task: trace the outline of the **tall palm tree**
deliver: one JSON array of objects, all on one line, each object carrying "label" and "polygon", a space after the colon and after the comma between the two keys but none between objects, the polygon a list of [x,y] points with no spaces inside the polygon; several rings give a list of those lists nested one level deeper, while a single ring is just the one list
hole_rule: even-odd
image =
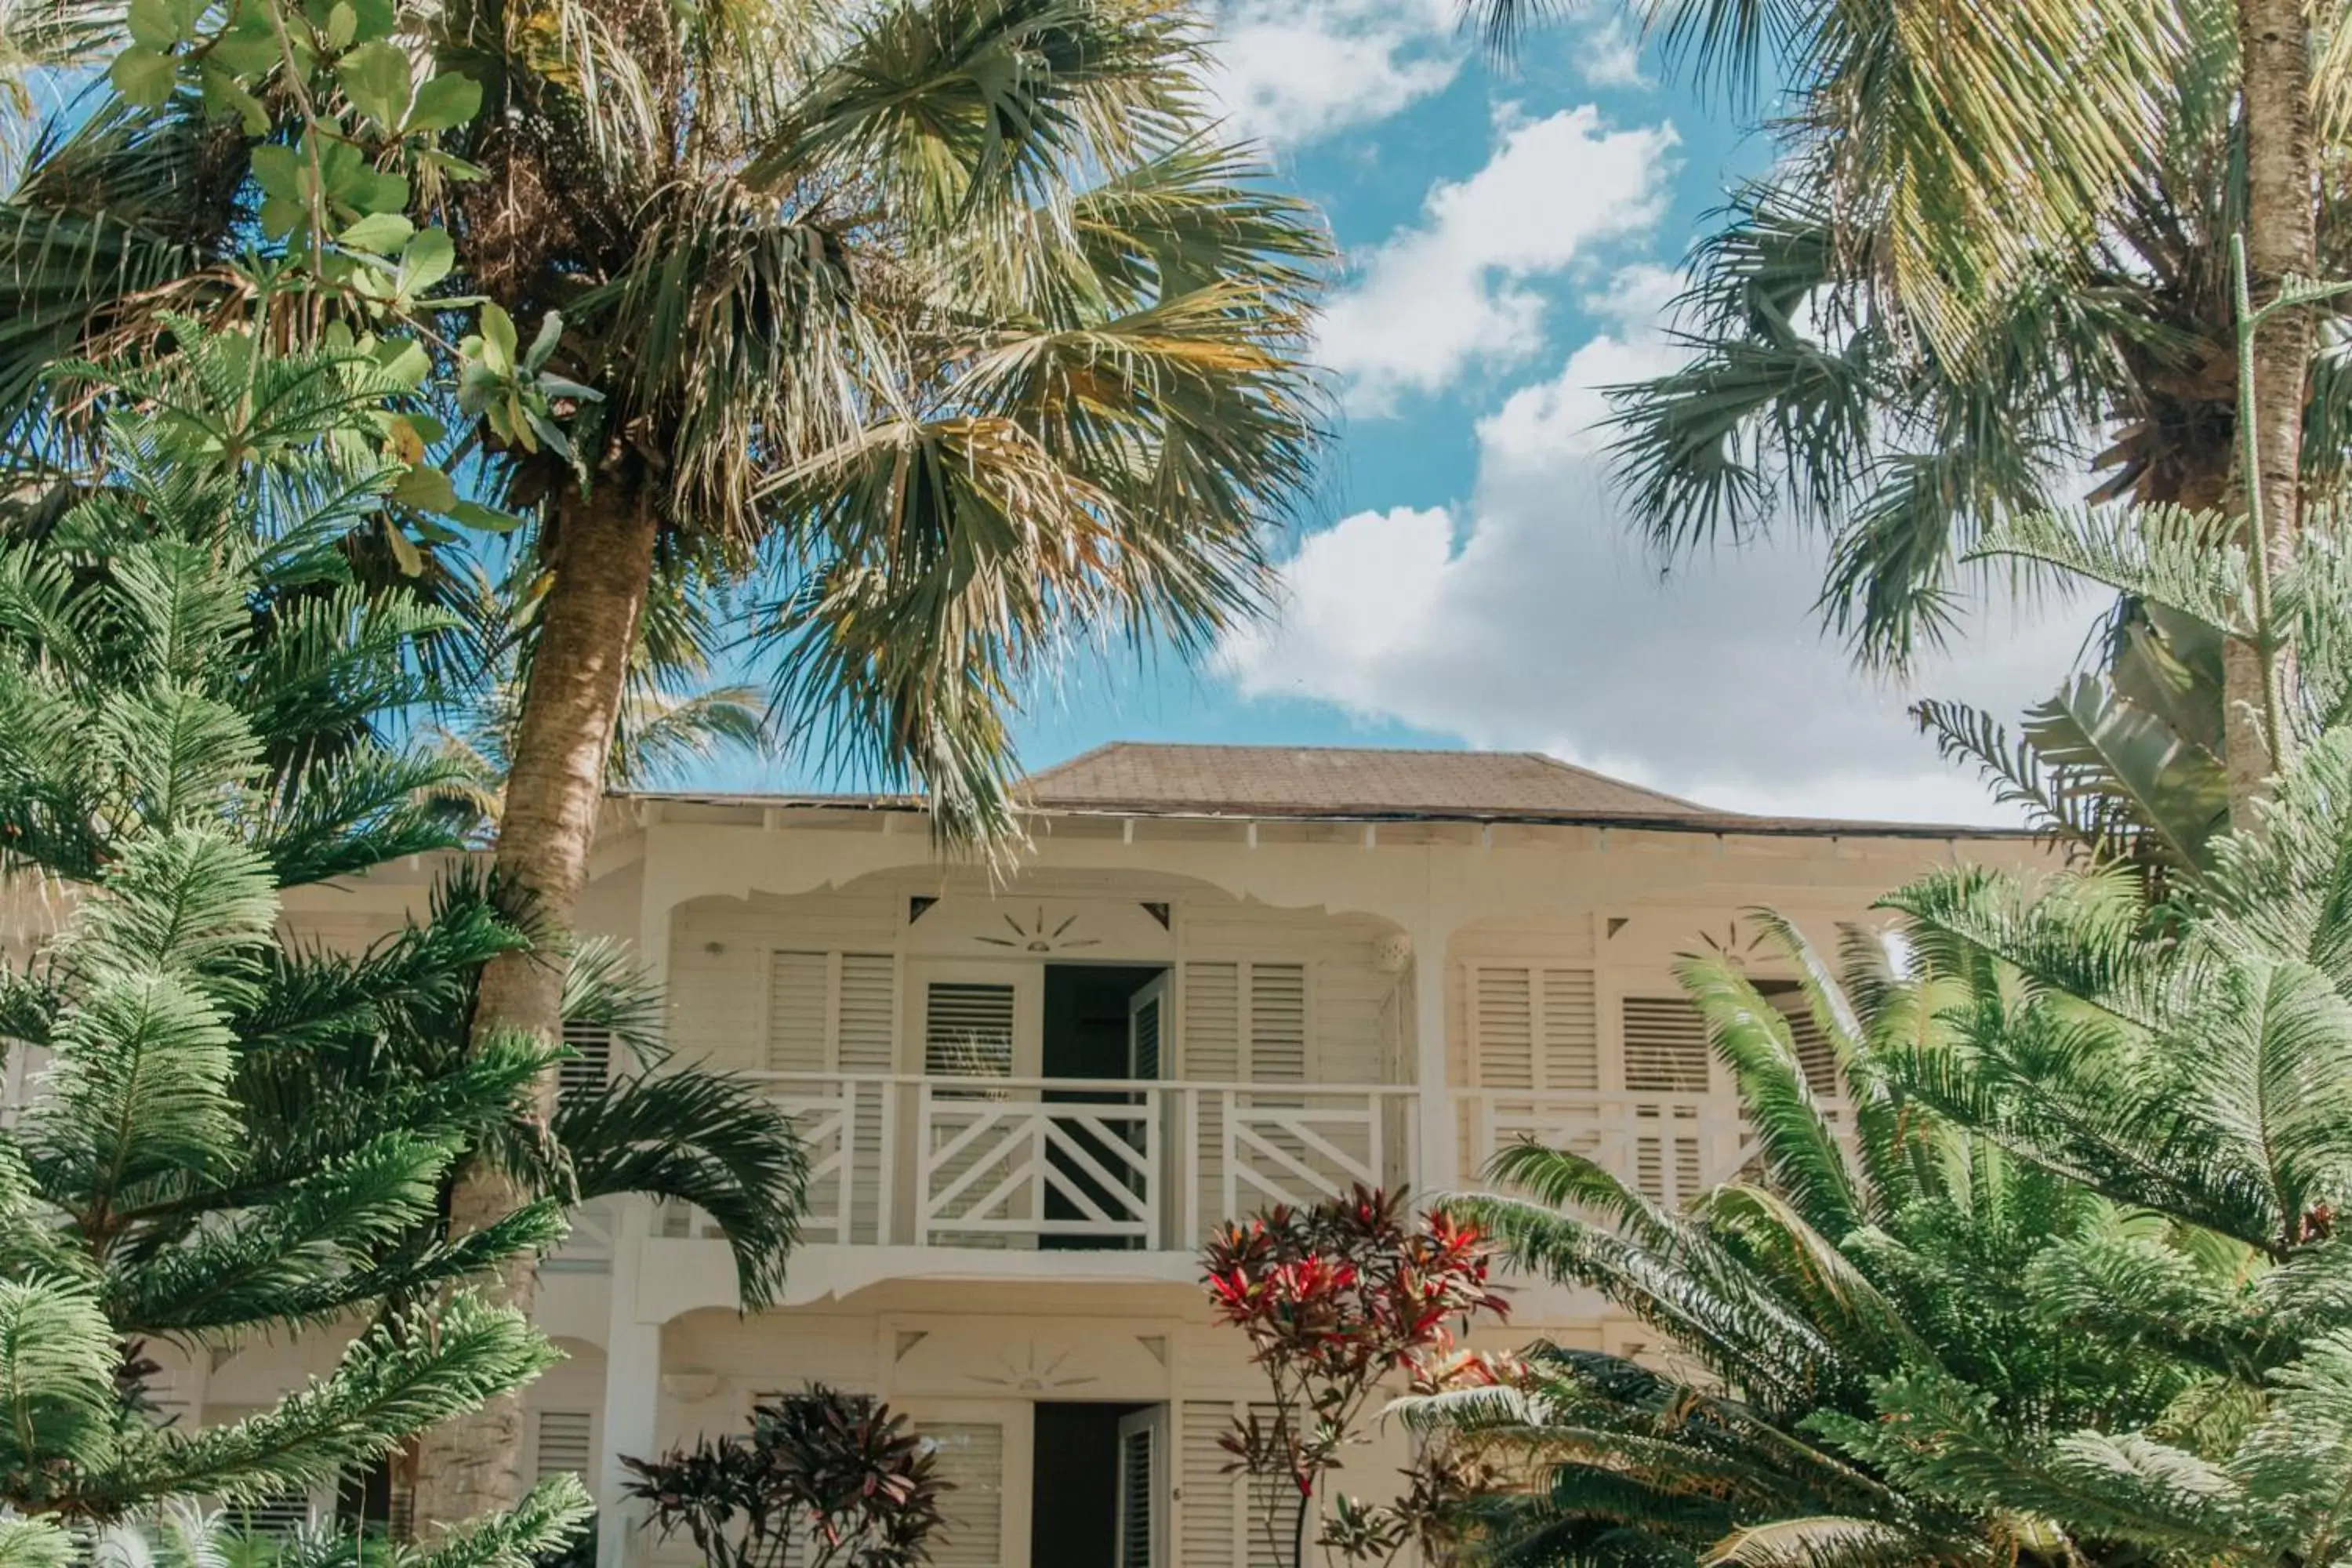
[{"label": "tall palm tree", "polygon": [[[663,572],[650,595],[613,739],[606,775],[608,790],[639,789],[671,782],[721,756],[762,757],[775,750],[776,737],[765,693],[754,684],[716,680],[717,652],[734,608],[725,585]],[[478,645],[462,683],[444,701],[424,737],[441,755],[457,763],[463,779],[445,795],[458,816],[492,834],[500,816],[532,640],[533,612],[544,580],[527,558],[496,577],[477,569],[466,618]]]},{"label": "tall palm tree", "polygon": [[[1696,254],[1677,321],[1691,356],[1682,368],[1617,390],[1615,458],[1641,528],[1667,552],[1799,523],[1824,530],[1832,548],[1821,608],[1864,662],[1901,663],[1949,630],[1957,566],[1984,526],[2101,486],[2102,493],[2243,516],[2283,557],[2298,528],[2305,486],[2331,483],[2346,466],[2339,371],[2325,310],[2283,310],[2264,321],[2247,362],[2252,427],[2240,437],[2231,245],[2242,238],[2257,306],[2290,278],[2331,275],[2345,257],[2340,179],[2323,150],[2342,144],[2352,83],[2342,8],[2288,0],[2147,0],[2118,6],[1958,8],[1841,0],[1760,9],[1735,0],[1644,0],[1637,8],[1668,50],[1709,65],[1773,60],[1793,79],[1798,110],[1773,124],[1782,154],[1769,176],[1735,194]],[[2271,662],[2235,638],[2222,646],[2228,794],[2242,817],[2285,738],[2257,724]],[[1507,36],[1532,9],[1522,0],[1481,0],[1489,26]]]},{"label": "tall palm tree", "polygon": [[[548,584],[516,728],[497,857],[500,878],[562,926],[582,885],[634,640],[662,552],[740,567],[760,552],[792,582],[766,628],[788,726],[835,716],[855,751],[924,784],[949,820],[1001,829],[1010,761],[1008,714],[1024,679],[1073,637],[1162,637],[1192,647],[1256,605],[1263,584],[1262,527],[1305,478],[1314,424],[1298,351],[1320,233],[1298,206],[1255,189],[1255,164],[1207,138],[1196,37],[1181,14],[1118,0],[910,0],[850,14],[788,5],[627,14],[492,4],[442,12],[436,47],[488,89],[470,157],[490,174],[461,197],[455,224],[465,276],[524,313],[565,310],[559,369],[604,393],[573,438],[580,462],[510,452],[499,472],[509,505],[539,507]],[[520,1406],[511,1401],[425,1452],[419,1512],[462,1518],[515,1495]],[[554,982],[545,968],[518,961],[485,976],[477,1028],[551,1028]],[[487,1223],[516,1200],[487,1169],[459,1189],[460,1222]]]},{"label": "tall palm tree", "polygon": [[[1327,243],[1308,209],[1266,192],[1256,158],[1218,140],[1203,94],[1201,33],[1184,11],[1143,0],[897,0],[855,8],[786,0],[615,11],[567,0],[461,0],[407,18],[412,46],[482,86],[481,115],[441,147],[485,177],[416,182],[419,202],[446,202],[460,286],[535,331],[533,364],[579,389],[556,438],[476,444],[487,498],[529,517],[546,582],[517,721],[498,849],[499,885],[551,930],[570,922],[657,562],[782,574],[761,635],[785,731],[923,785],[950,826],[1006,831],[1010,716],[1025,685],[1067,649],[1122,640],[1192,652],[1264,602],[1265,531],[1307,479],[1319,405],[1301,356]],[[27,406],[40,364],[68,345],[131,334],[154,299],[236,302],[235,255],[250,235],[249,142],[182,93],[152,110],[109,100],[46,135],[0,223],[0,404]],[[446,1520],[512,1500],[520,1406],[511,1400],[427,1457],[421,1512]],[[485,975],[476,1026],[554,1035],[559,972],[520,955]],[[486,1168],[459,1186],[459,1223],[487,1223],[518,1196]],[[527,1302],[533,1276],[520,1268],[501,1288]]]},{"label": "tall palm tree", "polygon": [[1482,1522],[1496,1561],[1756,1564],[2126,1561],[2110,1542],[1877,1464],[1856,1445],[1896,1402],[1926,1391],[2024,1447],[2085,1426],[2130,1426],[2159,1419],[2204,1383],[2208,1369],[2189,1347],[2103,1337],[2112,1295],[2153,1278],[2217,1318],[2235,1286],[2237,1248],[2147,1225],[2094,1192],[1898,1101],[1885,1076],[1888,1058],[1947,1049],[1958,1018],[1999,1002],[2007,983],[1992,965],[1911,952],[1877,932],[1848,931],[1841,980],[1790,925],[1759,914],[1802,978],[1806,1026],[1834,1052],[1835,1086],[1808,1078],[1790,1021],[1727,960],[1686,959],[1679,972],[1740,1095],[1758,1148],[1748,1173],[1675,1213],[1579,1156],[1528,1143],[1504,1152],[1493,1173],[1518,1195],[1470,1200],[1520,1266],[1598,1291],[1664,1336],[1646,1365],[1597,1352],[1539,1345],[1496,1382],[1407,1400],[1403,1414],[1538,1485],[1487,1502]]}]

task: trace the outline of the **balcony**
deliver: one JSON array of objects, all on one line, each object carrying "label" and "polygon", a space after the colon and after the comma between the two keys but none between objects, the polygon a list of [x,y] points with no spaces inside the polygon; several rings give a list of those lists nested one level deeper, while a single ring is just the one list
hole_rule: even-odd
[{"label": "balcony", "polygon": [[[807,1244],[1041,1251],[1189,1252],[1217,1221],[1276,1204],[1304,1205],[1361,1184],[1419,1186],[1412,1087],[987,1077],[762,1074],[773,1095],[794,1112],[811,1160],[810,1205],[803,1234]],[[665,1214],[659,1233],[675,1237],[705,1234],[698,1215]]]},{"label": "balcony", "polygon": [[1484,1089],[1454,1091],[1464,1184],[1477,1185],[1494,1155],[1510,1144],[1529,1141],[1583,1155],[1653,1201],[1675,1208],[1739,1173],[1757,1155],[1753,1136],[1735,1096],[1709,1093],[1648,1091],[1570,1091]]}]

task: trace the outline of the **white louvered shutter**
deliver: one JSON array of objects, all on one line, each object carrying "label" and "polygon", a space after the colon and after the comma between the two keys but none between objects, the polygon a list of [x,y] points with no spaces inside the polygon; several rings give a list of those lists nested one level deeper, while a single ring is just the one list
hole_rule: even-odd
[{"label": "white louvered shutter", "polygon": [[1139,990],[1129,1001],[1129,1047],[1126,1075],[1136,1080],[1157,1080],[1162,1077],[1164,1048],[1164,1022],[1168,993],[1167,977],[1163,974]]},{"label": "white louvered shutter", "polygon": [[1231,963],[1194,962],[1182,966],[1182,1058],[1180,1068],[1185,1078],[1210,1082],[1233,1082],[1243,1076],[1240,1023],[1240,965]]},{"label": "white louvered shutter", "polygon": [[[1234,1457],[1219,1442],[1237,1416],[1254,1412],[1262,1423],[1272,1420],[1274,1407],[1262,1402],[1244,1406],[1224,1401],[1188,1401],[1180,1407],[1181,1429],[1176,1443],[1176,1479],[1181,1490],[1172,1514],[1178,1541],[1173,1556],[1178,1568],[1287,1568],[1286,1553],[1276,1543],[1287,1542],[1286,1517],[1278,1512],[1296,1493],[1282,1476],[1250,1477],[1229,1470]],[[1272,1511],[1276,1527],[1270,1535],[1265,1522]]]},{"label": "white louvered shutter", "polygon": [[536,1412],[535,1432],[534,1474],[539,1480],[567,1472],[589,1482],[593,1463],[592,1434],[593,1415],[589,1411],[548,1409]]},{"label": "white louvered shutter", "polygon": [[1307,1079],[1307,973],[1303,963],[1251,963],[1249,967],[1249,1077],[1253,1081],[1303,1082]]},{"label": "white louvered shutter", "polygon": [[838,1016],[838,1071],[863,1073],[889,1073],[895,1069],[895,1022],[898,987],[897,961],[890,953],[845,953],[841,956]]},{"label": "white louvered shutter", "polygon": [[929,1559],[935,1568],[1003,1568],[1003,1428],[994,1423],[922,1423],[917,1430],[934,1446],[936,1475],[950,1487],[941,1497],[942,1525],[929,1542]]},{"label": "white louvered shutter", "polygon": [[[836,1048],[838,1070],[845,1074],[887,1075],[897,1069],[898,964],[895,956],[886,953],[844,953],[840,959]],[[852,1128],[856,1153],[852,1172],[851,1238],[862,1242],[878,1240],[881,1233],[880,1198],[883,1122],[889,1091],[886,1084],[856,1085]]]},{"label": "white louvered shutter", "polygon": [[[1634,1093],[1701,1095],[1709,1089],[1709,1052],[1704,1019],[1695,1005],[1681,996],[1628,996],[1622,1011],[1625,1089]],[[1652,1199],[1679,1206],[1697,1194],[1702,1182],[1700,1108],[1690,1103],[1654,1102],[1634,1108],[1633,1173],[1635,1187]]]},{"label": "white louvered shutter", "polygon": [[1169,1413],[1167,1405],[1157,1405],[1121,1418],[1117,1432],[1118,1489],[1115,1525],[1116,1568],[1160,1568],[1161,1513],[1167,1459]]},{"label": "white louvered shutter", "polygon": [[1624,1086],[1630,1091],[1693,1094],[1706,1092],[1709,1087],[1707,1035],[1700,1013],[1687,999],[1677,996],[1627,996],[1622,1003]]},{"label": "white louvered shutter", "polygon": [[1590,969],[1546,968],[1538,973],[1538,1065],[1543,1089],[1560,1090],[1594,1090],[1600,1087],[1599,1019],[1595,977]]},{"label": "white louvered shutter", "polygon": [[1534,1005],[1529,970],[1524,967],[1477,966],[1472,970],[1472,1032],[1475,1080],[1479,1087],[1523,1089],[1534,1089]]},{"label": "white louvered shutter", "polygon": [[824,952],[779,952],[770,953],[768,1009],[765,1067],[772,1072],[822,1074],[831,1069],[827,1039],[831,961]]},{"label": "white louvered shutter", "polygon": [[308,1530],[314,1514],[309,1496],[297,1490],[271,1494],[249,1503],[233,1506],[226,1510],[229,1521],[255,1535],[285,1537],[299,1534]]},{"label": "white louvered shutter", "polygon": [[1192,1401],[1181,1405],[1178,1473],[1181,1500],[1173,1514],[1180,1539],[1177,1559],[1181,1568],[1235,1568],[1239,1550],[1238,1527],[1240,1484],[1224,1468],[1233,1458],[1218,1442],[1231,1424],[1234,1407],[1224,1401]]},{"label": "white louvered shutter", "polygon": [[1590,969],[1521,965],[1477,965],[1470,971],[1470,1011],[1475,1081],[1482,1088],[1541,1090],[1592,1090],[1600,1088],[1599,1039],[1595,980]]}]

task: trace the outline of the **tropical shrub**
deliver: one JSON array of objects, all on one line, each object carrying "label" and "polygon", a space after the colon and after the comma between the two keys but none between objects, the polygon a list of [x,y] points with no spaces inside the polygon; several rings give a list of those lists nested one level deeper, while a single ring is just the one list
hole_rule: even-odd
[{"label": "tropical shrub", "polygon": [[[422,584],[367,573],[388,504],[413,473],[387,453],[386,424],[402,417],[403,395],[360,350],[261,353],[247,334],[180,322],[177,353],[159,365],[66,368],[108,423],[98,466],[62,478],[76,504],[4,558],[19,597],[0,628],[0,656],[20,661],[37,701],[18,744],[0,763],[0,842],[16,864],[72,885],[97,878],[160,805],[213,814],[288,889],[349,877],[407,856],[462,850],[467,822],[445,809],[448,793],[473,781],[466,761],[399,741],[438,697],[470,631]],[[659,1001],[618,949],[589,942],[567,946],[562,1000],[565,1021],[604,1034],[615,1047],[612,1076],[567,1094],[544,1119],[520,1100],[473,1127],[467,1144],[522,1178],[526,1192],[579,1203],[632,1192],[695,1205],[715,1219],[733,1252],[742,1299],[761,1304],[779,1289],[803,1208],[804,1162],[789,1120],[756,1086],[730,1075],[663,1066]],[[299,946],[283,949],[261,1017],[303,1048],[262,1052],[239,1085],[254,1135],[295,1154],[339,1158],[341,1110],[387,1094],[441,1095],[467,1079],[467,1033],[487,958],[545,944],[549,933],[460,864],[434,889],[430,921],[356,958]],[[139,704],[250,732],[253,755],[211,758],[239,782],[236,790],[155,795],[169,764],[121,741],[121,716]],[[174,625],[147,579],[149,546],[205,563],[204,621]],[[181,638],[169,665],[141,638]],[[165,727],[157,746],[204,738]]]},{"label": "tropical shrub", "polygon": [[[1507,1301],[1489,1283],[1490,1251],[1480,1230],[1441,1209],[1409,1215],[1403,1195],[1358,1187],[1350,1194],[1300,1209],[1280,1206],[1219,1229],[1202,1251],[1205,1283],[1217,1321],[1243,1331],[1269,1387],[1265,1411],[1237,1418],[1220,1442],[1233,1458],[1229,1468],[1251,1478],[1256,1521],[1276,1561],[1300,1565],[1323,1484],[1360,1434],[1363,1412],[1384,1381],[1424,1368],[1452,1348],[1454,1323],[1506,1314]],[[1405,1512],[1376,1512],[1351,1500],[1337,1499],[1321,1544],[1361,1557],[1394,1552],[1433,1510],[1414,1508],[1423,1488],[1441,1484],[1435,1474],[1414,1477]]]},{"label": "tropical shrub", "polygon": [[[1580,1156],[1529,1144],[1505,1151],[1494,1173],[1519,1195],[1462,1201],[1518,1266],[1599,1291],[1665,1341],[1648,1361],[1545,1344],[1404,1402],[1403,1414],[1525,1484],[1482,1499],[1474,1511],[1483,1556],[1501,1563],[1790,1563],[1832,1561],[2134,1560],[2140,1549],[2074,1515],[1953,1489],[1885,1457],[1885,1445],[1903,1442],[1926,1390],[2017,1448],[2037,1452],[2084,1428],[2153,1427],[2190,1418],[2215,1392],[2214,1356],[2239,1317],[2247,1249],[2209,1232],[2157,1219],[1906,1102],[1892,1086],[1897,1065],[1949,1053],[1972,1006],[2004,1005],[2001,978],[1933,944],[1912,952],[1871,932],[1849,932],[1841,984],[1793,926],[1759,914],[1802,976],[1813,1023],[1834,1049],[1843,1097],[1834,1122],[1800,1063],[1790,1016],[1763,997],[1732,961],[1688,958],[1679,971],[1740,1098],[1758,1146],[1751,1172],[1674,1212]],[[2210,1343],[2145,1331],[2155,1313],[2191,1309]]]},{"label": "tropical shrub", "polygon": [[[562,1235],[561,1202],[545,1197],[462,1237],[445,1233],[438,1199],[462,1155],[509,1123],[548,1053],[512,1037],[426,1083],[351,1075],[332,1097],[317,1094],[314,1063],[399,1058],[488,959],[527,941],[481,899],[453,896],[435,916],[353,957],[295,951],[276,934],[281,886],[353,873],[441,842],[416,795],[433,769],[375,734],[432,613],[353,591],[338,544],[391,484],[389,473],[331,474],[301,464],[257,482],[161,408],[111,419],[107,468],[45,537],[0,547],[0,848],[22,889],[48,882],[65,919],[25,967],[0,975],[0,1035],[37,1057],[33,1095],[0,1144],[0,1367],[10,1415],[0,1436],[0,1556],[37,1564],[74,1558],[78,1528],[139,1525],[199,1540],[194,1499],[243,1502],[324,1488],[536,1374],[555,1352],[519,1312],[484,1304],[460,1282]],[[352,1335],[337,1368],[240,1423],[187,1431],[151,1418],[146,1340],[221,1348],[297,1329]],[[433,1544],[436,1563],[520,1565],[566,1539],[587,1508],[575,1479],[538,1487],[516,1512],[467,1521]]]},{"label": "tropical shrub", "polygon": [[1961,1391],[1925,1379],[1888,1390],[1903,1419],[1844,1435],[1847,1448],[1911,1483],[2045,1516],[2074,1529],[2154,1552],[2251,1563],[2290,1563],[2341,1550],[2339,1519],[2352,1446],[2352,1264],[2336,1226],[2352,1193],[2352,735],[2334,729],[2275,782],[2252,828],[2218,840],[2210,876],[2172,900],[2173,938],[2151,942],[2149,892],[2134,879],[2089,875],[2040,886],[1980,871],[1939,873],[1895,895],[1917,947],[2008,978],[1957,1016],[1949,1050],[1891,1052],[1889,1081],[1911,1102],[2122,1204],[2238,1245],[2248,1260],[2242,1287],[2214,1292],[2195,1278],[2105,1271],[2075,1287],[2099,1302],[2099,1333],[2116,1347],[2190,1356],[2205,1373],[2189,1405],[2157,1421],[2095,1423],[2033,1443],[1987,1426]]},{"label": "tropical shrub", "polygon": [[648,1524],[664,1535],[684,1531],[710,1568],[909,1568],[929,1562],[928,1544],[943,1521],[940,1500],[950,1486],[936,1475],[934,1457],[923,1438],[908,1429],[906,1419],[870,1396],[848,1394],[820,1384],[754,1405],[748,1432],[698,1442],[652,1460],[624,1457],[632,1476],[624,1494],[648,1504]]}]

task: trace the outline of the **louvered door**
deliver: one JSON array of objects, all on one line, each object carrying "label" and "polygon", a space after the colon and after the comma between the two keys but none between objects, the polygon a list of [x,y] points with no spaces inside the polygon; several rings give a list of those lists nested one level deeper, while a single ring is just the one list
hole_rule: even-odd
[{"label": "louvered door", "polygon": [[1172,1479],[1177,1489],[1166,1553],[1175,1568],[1286,1568],[1288,1529],[1281,1510],[1287,1489],[1277,1478],[1251,1478],[1231,1471],[1232,1455],[1219,1442],[1237,1417],[1255,1411],[1262,1422],[1272,1419],[1272,1405],[1246,1405],[1224,1400],[1192,1400],[1176,1408],[1180,1429],[1172,1440]]},{"label": "louvered door", "polygon": [[1169,1408],[1161,1404],[1120,1418],[1117,1434],[1118,1489],[1115,1521],[1115,1568],[1160,1568],[1166,1560],[1164,1504],[1168,1489]]},{"label": "louvered door", "polygon": [[[1034,1081],[1040,1044],[1042,971],[1034,964],[928,964],[921,975],[919,1036],[925,1079],[949,1081],[923,1084],[909,1172],[917,1243],[995,1247],[1034,1247],[1047,1175],[1041,1124],[1043,1101]],[[992,1088],[989,1080],[1033,1080]]]},{"label": "louvered door", "polygon": [[1705,1152],[1717,1137],[1702,1099],[1709,1094],[1711,1056],[1704,1018],[1688,998],[1678,995],[1629,995],[1622,999],[1621,1011],[1624,1085],[1633,1098],[1633,1177],[1637,1188],[1653,1198],[1678,1205],[1697,1194],[1711,1178]]},{"label": "louvered door", "polygon": [[917,1434],[931,1445],[937,1475],[952,1488],[941,1497],[942,1526],[928,1543],[928,1558],[933,1568],[1027,1568],[1030,1537],[1034,1409],[1020,1401],[892,1400],[908,1416]]}]

